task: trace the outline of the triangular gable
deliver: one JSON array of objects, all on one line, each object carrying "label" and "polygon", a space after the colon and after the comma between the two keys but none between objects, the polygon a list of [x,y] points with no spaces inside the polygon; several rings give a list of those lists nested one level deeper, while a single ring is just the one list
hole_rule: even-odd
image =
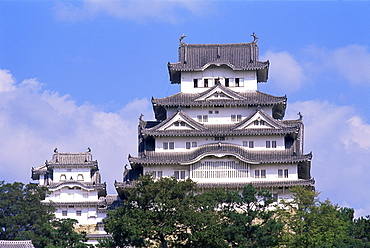
[{"label": "triangular gable", "polygon": [[280,129],[286,127],[286,126],[281,123],[278,122],[261,109],[257,109],[257,110],[244,120],[236,125],[233,129],[236,130],[241,130],[249,128],[258,129]]},{"label": "triangular gable", "polygon": [[205,130],[208,128],[205,128],[203,124],[201,124],[194,120],[186,114],[181,110],[176,111],[171,117],[168,118],[160,124],[152,128],[151,128],[147,130],[156,131],[177,130]]},{"label": "triangular gable", "polygon": [[215,100],[244,100],[246,99],[242,96],[224,86],[220,84],[217,84],[208,90],[200,94],[201,95],[196,98],[192,100],[194,101],[198,101]]}]

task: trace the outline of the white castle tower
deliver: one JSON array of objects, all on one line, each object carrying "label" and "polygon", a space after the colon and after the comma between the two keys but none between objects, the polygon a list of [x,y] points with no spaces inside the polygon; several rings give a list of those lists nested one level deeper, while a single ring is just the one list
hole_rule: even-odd
[{"label": "white castle tower", "polygon": [[274,96],[258,91],[258,83],[267,81],[268,77],[269,61],[259,61],[258,50],[258,39],[253,33],[254,41],[249,43],[225,44],[187,44],[183,42],[184,35],[180,38],[179,53],[179,62],[168,64],[171,84],[181,84],[181,92],[164,98],[151,98],[156,121],[144,121],[140,116],[139,131],[139,145],[137,157],[129,155],[131,169],[125,171],[123,182],[116,182],[115,185],[121,198],[125,197],[125,187],[131,187],[133,181],[141,174],[150,173],[155,177],[173,176],[179,179],[189,178],[197,182],[199,187],[206,188],[222,187],[237,190],[250,183],[258,189],[264,188],[270,191],[276,199],[287,199],[291,197],[290,187],[297,185],[314,187],[314,181],[311,177],[310,170],[312,154],[303,154],[303,132],[304,128],[301,114],[297,120],[283,120],[285,112],[287,98]]}]

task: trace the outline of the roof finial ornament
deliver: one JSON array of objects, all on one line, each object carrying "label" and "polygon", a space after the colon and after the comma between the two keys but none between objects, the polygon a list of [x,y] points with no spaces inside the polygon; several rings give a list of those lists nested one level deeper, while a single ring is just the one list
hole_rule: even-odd
[{"label": "roof finial ornament", "polygon": [[142,117],[145,116],[141,113],[139,117],[139,121],[143,121]]},{"label": "roof finial ornament", "polygon": [[58,148],[55,148],[54,151],[54,153],[58,153]]},{"label": "roof finial ornament", "polygon": [[91,148],[89,146],[87,149],[88,152],[91,152]]},{"label": "roof finial ornament", "polygon": [[254,32],[250,35],[253,36],[254,40],[254,42],[257,42],[258,41],[258,37]]},{"label": "roof finial ornament", "polygon": [[180,38],[179,37],[180,43],[181,44],[185,43],[183,41],[183,39],[187,36],[184,34],[182,34]]},{"label": "roof finial ornament", "polygon": [[299,119],[302,120],[303,116],[301,113],[302,112],[298,112],[297,116],[298,115],[299,115]]}]

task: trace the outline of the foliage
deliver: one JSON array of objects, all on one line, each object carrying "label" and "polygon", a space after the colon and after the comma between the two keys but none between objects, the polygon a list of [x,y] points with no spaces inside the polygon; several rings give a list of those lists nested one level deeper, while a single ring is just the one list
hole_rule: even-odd
[{"label": "foliage", "polygon": [[[104,222],[106,231],[113,234],[113,242],[109,246],[128,247],[126,246],[145,247],[152,246],[173,247],[268,247],[277,244],[277,238],[282,228],[281,224],[274,220],[272,211],[268,211],[267,207],[272,201],[271,195],[264,191],[259,193],[250,185],[246,187],[241,196],[238,193],[219,189],[196,194],[197,187],[192,180],[179,181],[174,178],[162,178],[156,181],[149,175],[141,177],[137,182],[136,186],[132,189],[124,207],[115,210],[108,213],[108,217]],[[257,245],[262,243],[265,245]]]},{"label": "foliage", "polygon": [[44,199],[47,193],[47,188],[43,187],[38,187],[32,184],[25,185],[19,182],[5,184],[2,180],[0,183],[0,239],[6,240],[23,239],[23,236],[28,232],[36,232],[39,227],[44,223],[49,223],[54,217],[53,213],[55,208],[41,204],[40,200]]},{"label": "foliage", "polygon": [[4,183],[4,181],[0,181],[0,240],[16,240],[31,239],[36,248],[54,248],[75,247],[79,248],[90,247],[82,242],[86,240],[86,234],[80,234],[74,231],[73,226],[77,220],[66,219],[60,220],[55,219],[54,214],[55,208],[49,205],[45,205],[41,203],[48,192],[47,187],[39,187],[34,184],[25,185],[19,182],[12,183]]},{"label": "foliage", "polygon": [[33,244],[37,247],[54,248],[60,248],[71,247],[82,248],[93,247],[93,246],[85,244],[87,240],[86,233],[78,233],[74,231],[74,225],[78,221],[71,219],[61,219],[59,220],[54,220],[50,223],[44,223],[40,228],[37,233],[30,234],[30,238],[33,240]]},{"label": "foliage", "polygon": [[319,194],[303,187],[296,187],[291,190],[293,193],[293,200],[285,203],[279,214],[281,220],[285,223],[286,231],[282,243],[287,247],[366,247],[366,244],[353,236],[353,229],[354,225],[353,218],[354,209],[345,208],[341,208],[327,200],[320,202],[317,198]]},{"label": "foliage", "polygon": [[266,191],[258,191],[250,184],[245,186],[241,195],[237,192],[228,191],[227,193],[228,197],[223,204],[223,210],[222,212],[226,220],[223,224],[223,227],[225,238],[232,247],[272,247],[277,245],[283,228],[283,224],[274,218],[275,212],[272,207],[274,200],[271,194]]}]

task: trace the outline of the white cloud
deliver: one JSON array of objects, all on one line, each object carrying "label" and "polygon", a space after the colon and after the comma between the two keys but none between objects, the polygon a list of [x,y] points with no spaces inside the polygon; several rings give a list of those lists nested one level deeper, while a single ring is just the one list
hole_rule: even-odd
[{"label": "white cloud", "polygon": [[[0,128],[1,132],[0,147],[0,180],[29,182],[31,168],[41,165],[46,160],[51,158],[53,149],[57,146],[60,152],[82,152],[91,146],[94,159],[98,160],[103,180],[107,182],[109,193],[114,193],[113,182],[122,180],[123,167],[127,162],[127,157],[129,153],[137,155],[137,132],[138,116],[142,113],[150,119],[151,115],[150,102],[146,99],[133,100],[118,113],[106,113],[89,104],[78,105],[67,95],[63,96],[49,91],[41,91],[41,86],[35,79],[25,80],[18,85],[11,84],[13,90],[0,92]],[[0,77],[0,84],[7,83],[12,76],[9,71],[0,70],[0,75],[5,73],[7,77]]]},{"label": "white cloud", "polygon": [[304,102],[296,102],[289,105],[287,119],[297,119],[296,112],[302,112],[305,126],[305,151],[313,151],[312,170],[312,175],[316,180],[316,184],[317,190],[321,191],[322,200],[328,198],[333,202],[343,206],[348,206],[357,210],[356,215],[365,215],[364,211],[370,209],[370,175],[368,172],[368,162],[370,159],[369,147],[370,133],[370,125],[364,122],[353,107],[347,106],[338,106],[325,101],[308,101]]},{"label": "white cloud", "polygon": [[287,93],[292,92],[299,90],[307,79],[304,72],[304,68],[297,62],[291,54],[285,51],[274,53],[276,52],[268,51],[262,56],[262,60],[268,59],[271,63],[270,67],[269,76],[273,82],[274,87],[278,88],[282,91]]},{"label": "white cloud", "polygon": [[129,19],[138,21],[142,21],[148,19],[152,19],[174,23],[181,21],[184,17],[177,14],[176,13],[178,9],[186,10],[195,15],[200,15],[206,5],[209,10],[209,1],[181,0],[168,0],[164,1],[158,0],[149,1],[141,0],[83,0],[76,3],[76,1],[66,2],[68,1],[61,2],[57,2],[55,8],[56,17],[61,20],[75,21],[94,17],[98,15],[106,15],[121,19]]},{"label": "white cloud", "polygon": [[8,70],[0,70],[0,92],[4,92],[14,90],[15,88],[15,81],[12,76]]},{"label": "white cloud", "polygon": [[366,47],[358,45],[350,45],[343,48],[339,48],[333,51],[330,55],[327,60],[328,65],[333,67],[333,68],[350,82],[356,84],[361,84],[370,85],[370,51]]}]

